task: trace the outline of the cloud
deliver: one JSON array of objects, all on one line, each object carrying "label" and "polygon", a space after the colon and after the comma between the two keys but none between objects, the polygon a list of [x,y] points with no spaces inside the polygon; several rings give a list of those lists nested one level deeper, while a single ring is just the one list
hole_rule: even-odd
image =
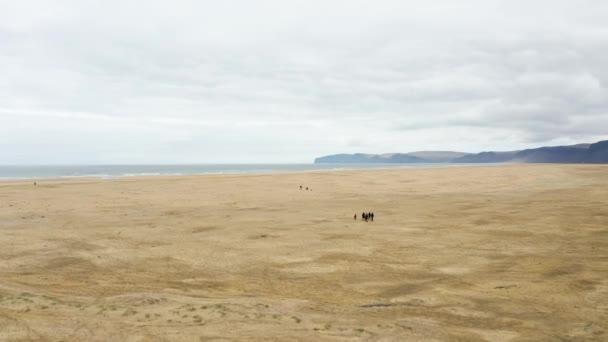
[{"label": "cloud", "polygon": [[607,4],[592,0],[573,3],[569,1],[470,1],[453,2],[383,1],[372,3],[364,1],[229,1],[221,2],[193,1],[130,3],[110,1],[61,1],[52,6],[42,1],[4,2],[0,8],[0,144],[0,159],[0,163],[113,162],[309,162],[316,156],[336,152],[375,152],[444,149],[475,151],[484,149],[510,149],[608,138],[603,128],[608,124],[608,45]]}]

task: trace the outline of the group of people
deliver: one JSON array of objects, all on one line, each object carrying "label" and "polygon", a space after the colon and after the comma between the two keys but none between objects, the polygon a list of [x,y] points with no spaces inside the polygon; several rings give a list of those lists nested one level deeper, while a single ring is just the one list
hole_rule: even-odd
[{"label": "group of people", "polygon": [[[361,215],[362,220],[366,221],[367,222],[369,220],[374,221],[374,214],[373,212],[369,212],[367,213],[363,212]],[[354,214],[354,220],[357,220],[357,214]]]},{"label": "group of people", "polygon": [[[300,184],[300,190],[304,189],[303,188],[302,184],[301,186]],[[306,189],[307,192],[309,189],[309,187],[304,188]],[[312,188],[310,188],[310,191],[312,191]]]}]

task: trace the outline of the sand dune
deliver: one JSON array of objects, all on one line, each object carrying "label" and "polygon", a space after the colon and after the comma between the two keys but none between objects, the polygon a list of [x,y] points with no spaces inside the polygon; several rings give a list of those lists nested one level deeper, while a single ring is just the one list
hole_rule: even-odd
[{"label": "sand dune", "polygon": [[[111,180],[91,179],[42,180],[35,186],[29,181],[0,181],[0,341],[149,341],[304,340],[317,341],[370,340],[374,341],[437,340],[537,341],[542,340],[608,340],[608,167],[580,165],[505,165],[499,166],[291,173],[268,175],[224,175],[127,178]],[[376,222],[353,221],[353,214],[373,210]],[[313,191],[299,190],[300,185],[312,187]]]}]

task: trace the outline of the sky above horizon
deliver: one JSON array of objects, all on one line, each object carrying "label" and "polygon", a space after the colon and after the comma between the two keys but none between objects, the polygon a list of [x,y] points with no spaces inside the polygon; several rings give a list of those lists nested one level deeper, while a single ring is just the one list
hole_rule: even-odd
[{"label": "sky above horizon", "polygon": [[601,0],[560,1],[478,0],[456,1],[150,1],[24,1],[0,1],[0,164],[249,163],[287,163],[310,162],[316,157],[336,153],[374,153],[442,150],[473,152],[592,142],[608,138],[608,2]]}]

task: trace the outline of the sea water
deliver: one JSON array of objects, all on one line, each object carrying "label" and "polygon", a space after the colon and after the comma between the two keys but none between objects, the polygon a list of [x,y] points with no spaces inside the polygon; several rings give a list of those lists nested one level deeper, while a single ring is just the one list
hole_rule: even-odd
[{"label": "sea water", "polygon": [[184,175],[264,173],[310,171],[337,170],[366,169],[401,168],[418,168],[443,167],[472,164],[422,163],[399,164],[395,163],[366,163],[358,164],[354,163],[340,164],[324,163],[320,164],[208,164],[176,165],[56,165],[34,166],[0,166],[0,179],[26,179],[72,177],[98,177],[105,178],[158,175]]}]

